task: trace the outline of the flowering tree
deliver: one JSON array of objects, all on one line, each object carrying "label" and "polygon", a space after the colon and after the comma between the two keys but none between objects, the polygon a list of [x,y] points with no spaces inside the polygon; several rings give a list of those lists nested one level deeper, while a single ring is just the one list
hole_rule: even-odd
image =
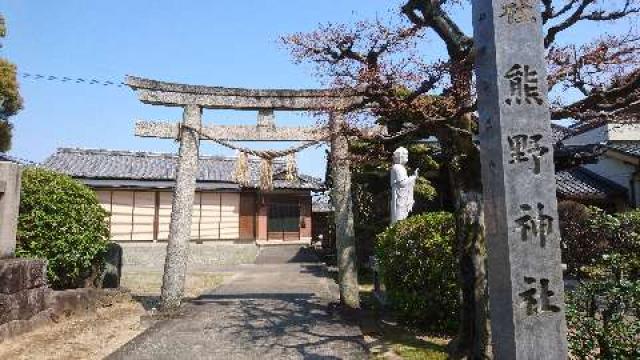
[{"label": "flowering tree", "polygon": [[[332,87],[344,89],[362,95],[362,102],[342,110],[348,113],[351,124],[369,118],[388,127],[392,136],[365,139],[375,144],[414,138],[437,137],[444,151],[456,213],[456,234],[459,258],[459,278],[462,289],[461,328],[451,349],[453,358],[491,358],[485,259],[485,248],[479,154],[472,138],[477,131],[473,72],[474,60],[474,42],[472,36],[463,31],[464,24],[455,20],[470,12],[468,2],[460,0],[404,0],[397,12],[388,19],[358,22],[354,24],[326,24],[311,32],[292,34],[283,38],[295,61],[312,63],[317,74]],[[640,0],[542,0],[540,5],[536,0],[513,0],[514,6],[540,7],[544,27],[548,64],[552,120],[573,119],[589,127],[609,120],[631,121],[637,113],[640,89],[639,38],[627,22],[640,11]],[[615,23],[619,28],[614,36],[589,26],[590,40],[582,43],[577,42],[568,34],[585,23]],[[372,152],[385,147],[370,146]],[[343,130],[357,133],[354,127]],[[371,153],[369,159],[381,155]]]},{"label": "flowering tree", "polygon": [[[0,153],[9,150],[11,143],[11,134],[12,126],[8,118],[14,115],[22,108],[22,100],[19,94],[16,76],[16,67],[5,59],[0,58]],[[6,28],[4,19],[0,13],[0,39],[5,37],[6,33]]]}]

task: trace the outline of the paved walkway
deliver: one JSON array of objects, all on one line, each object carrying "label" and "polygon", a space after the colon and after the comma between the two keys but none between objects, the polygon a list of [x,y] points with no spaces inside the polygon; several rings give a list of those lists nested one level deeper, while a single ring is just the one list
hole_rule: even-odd
[{"label": "paved walkway", "polygon": [[328,304],[337,300],[337,287],[326,275],[325,269],[312,254],[296,247],[268,247],[261,250],[255,265],[241,266],[228,283],[192,302],[181,317],[157,323],[113,354],[107,359],[362,359],[366,358],[361,332],[357,326],[347,324],[329,310]]}]

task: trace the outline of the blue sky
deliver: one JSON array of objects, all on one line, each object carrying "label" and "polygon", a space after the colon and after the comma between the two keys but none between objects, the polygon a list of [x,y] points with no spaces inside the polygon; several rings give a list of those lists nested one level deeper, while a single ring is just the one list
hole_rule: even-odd
[{"label": "blue sky", "polygon": [[[293,64],[287,52],[277,41],[281,35],[298,31],[313,30],[319,22],[333,21],[344,22],[385,13],[391,4],[383,0],[368,1],[366,7],[358,0],[340,0],[315,2],[282,0],[260,1],[176,1],[141,0],[131,1],[91,1],[79,0],[61,1],[7,0],[0,3],[0,11],[5,15],[9,31],[1,54],[18,65],[20,72],[121,81],[126,73],[170,81],[233,87],[278,88],[312,88],[321,86],[312,76],[310,68]],[[140,104],[130,89],[50,81],[35,81],[27,78],[19,81],[26,108],[12,119],[15,126],[12,155],[40,162],[54,152],[57,147],[76,147],[175,152],[178,146],[172,141],[136,138],[133,134],[135,118],[179,120],[181,110]],[[204,114],[204,121],[211,124],[255,123],[256,113],[206,110]],[[323,148],[303,151],[298,158],[302,172],[322,177],[325,169]],[[312,124],[317,120],[299,113],[277,114],[277,124]],[[201,151],[206,154],[234,155],[218,145],[204,144]],[[287,147],[292,144],[261,144],[268,147]]]},{"label": "blue sky", "polygon": [[[8,36],[0,53],[17,64],[20,72],[105,80],[119,82],[128,74],[169,81],[220,86],[261,88],[312,88],[322,86],[312,75],[310,67],[293,64],[287,52],[278,42],[279,36],[293,32],[314,30],[320,22],[351,22],[361,18],[386,17],[389,11],[396,10],[400,1],[378,0],[341,0],[307,1],[280,0],[210,1],[201,0],[181,1],[173,0],[97,1],[75,0],[58,1],[4,0],[0,7],[7,20]],[[180,109],[140,104],[130,89],[27,79],[19,80],[26,108],[12,119],[15,126],[12,155],[36,161],[42,161],[58,147],[73,147],[175,152],[178,146],[169,140],[136,138],[133,133],[135,119],[160,119],[176,121],[181,117]],[[206,110],[203,118],[207,124],[249,124],[255,122],[256,113]],[[305,173],[323,177],[325,168],[324,148],[316,148],[303,151],[298,158],[300,168]],[[283,125],[309,125],[317,121],[303,113],[283,114],[277,113],[277,123]],[[201,151],[205,154],[234,155],[230,151],[213,144],[204,144]],[[262,146],[284,148],[292,144],[262,144]],[[468,14],[460,11],[455,17],[466,20]],[[470,22],[464,21],[466,30],[470,30]]]}]

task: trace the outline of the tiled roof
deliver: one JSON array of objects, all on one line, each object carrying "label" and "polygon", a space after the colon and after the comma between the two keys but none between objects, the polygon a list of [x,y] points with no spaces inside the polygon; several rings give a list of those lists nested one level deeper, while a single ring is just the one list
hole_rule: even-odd
[{"label": "tiled roof", "polygon": [[[172,154],[106,150],[96,149],[77,149],[61,148],[44,162],[41,166],[64,173],[76,178],[91,179],[132,180],[144,180],[165,181],[175,179],[177,160],[177,155]],[[235,170],[235,158],[211,156],[200,156],[197,178],[197,182],[213,182],[237,184],[233,177]],[[292,181],[284,180],[285,162],[274,161],[274,189],[322,189],[323,185],[321,180],[307,175],[298,174],[298,179]],[[252,159],[250,163],[251,177],[251,187],[255,188],[259,187],[259,161]]]},{"label": "tiled roof", "polygon": [[574,131],[569,128],[560,125],[554,124],[552,122],[551,126],[552,134],[554,140],[554,144],[562,141],[574,135]]},{"label": "tiled roof", "polygon": [[637,119],[630,117],[623,117],[616,119],[601,119],[585,122],[579,122],[571,126],[570,128],[574,133],[574,135],[578,135],[589,131],[598,128],[608,125],[616,125],[633,124],[637,123]]},{"label": "tiled roof", "polygon": [[606,200],[611,198],[611,196],[626,196],[627,189],[620,185],[581,167],[568,170],[560,171],[556,173],[557,190],[559,195],[570,199],[587,200]]},{"label": "tiled roof", "polygon": [[0,153],[0,161],[3,161],[10,162],[22,165],[30,164],[34,164],[31,161],[22,159],[9,155],[5,153]]},{"label": "tiled roof", "polygon": [[627,155],[636,157],[640,157],[640,141],[615,141],[607,144],[608,148]]},{"label": "tiled roof", "polygon": [[315,194],[312,198],[312,212],[333,212],[333,207],[331,203],[331,200],[328,194],[324,193]]},{"label": "tiled roof", "polygon": [[0,153],[0,161],[5,161],[14,162],[14,160],[8,155],[4,153]]}]

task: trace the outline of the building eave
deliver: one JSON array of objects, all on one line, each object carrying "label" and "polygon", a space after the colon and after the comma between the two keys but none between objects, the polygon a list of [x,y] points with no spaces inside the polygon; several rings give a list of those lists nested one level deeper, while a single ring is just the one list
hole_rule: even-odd
[{"label": "building eave", "polygon": [[[88,178],[77,178],[75,179],[90,187],[98,189],[99,188],[112,188],[135,189],[151,189],[160,190],[165,189],[170,190],[175,187],[175,181],[165,180],[150,180],[128,179],[110,179]],[[213,182],[196,182],[196,190],[231,190],[240,191],[241,187],[237,184]]]}]

